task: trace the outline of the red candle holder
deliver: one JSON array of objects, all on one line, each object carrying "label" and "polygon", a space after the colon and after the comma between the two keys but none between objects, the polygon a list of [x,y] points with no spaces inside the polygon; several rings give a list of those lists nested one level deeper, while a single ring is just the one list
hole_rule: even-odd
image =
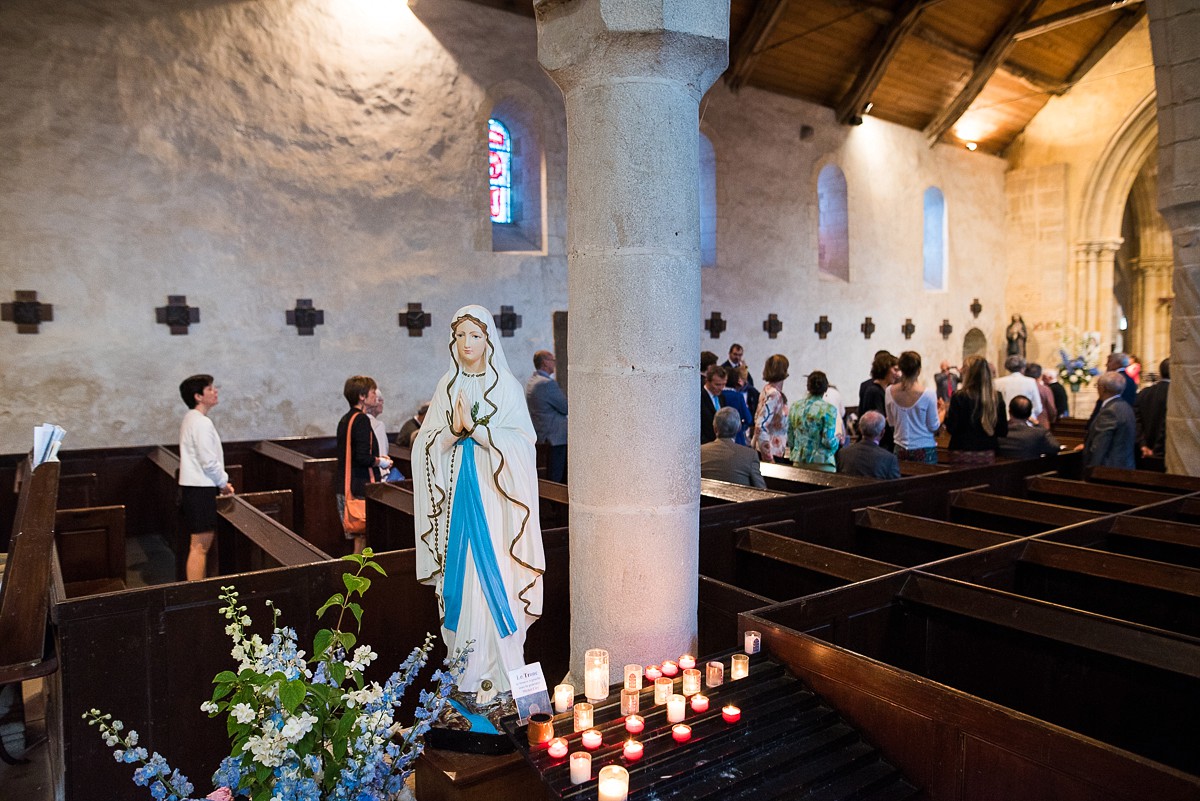
[{"label": "red candle holder", "polygon": [[722,716],[725,722],[730,724],[738,722],[740,720],[741,712],[740,708],[731,704],[722,707]]},{"label": "red candle holder", "polygon": [[691,707],[693,712],[698,713],[706,712],[709,708],[709,698],[702,694],[696,694],[691,697]]},{"label": "red candle holder", "polygon": [[630,761],[635,761],[641,758],[644,752],[644,746],[640,741],[633,739],[626,741],[623,747],[623,756]]},{"label": "red candle holder", "polygon": [[659,678],[663,675],[662,671],[658,665],[647,665],[645,669],[645,676],[647,681],[651,684],[658,678]]},{"label": "red candle holder", "polygon": [[594,750],[600,747],[602,743],[602,735],[600,731],[596,729],[587,729],[581,735],[581,742],[584,747],[589,750]]},{"label": "red candle holder", "polygon": [[644,729],[645,724],[642,716],[634,714],[635,715],[630,715],[625,718],[625,729],[632,734],[641,733]]},{"label": "red candle holder", "polygon": [[566,757],[568,753],[568,744],[565,738],[553,738],[548,744],[548,752],[551,757],[558,759]]},{"label": "red candle holder", "polygon": [[662,675],[671,678],[676,677],[679,673],[679,667],[677,663],[670,660],[662,662],[661,669]]},{"label": "red candle holder", "polygon": [[686,724],[675,724],[672,728],[672,736],[675,741],[679,743],[682,743],[690,740],[692,733],[691,727]]},{"label": "red candle holder", "polygon": [[689,669],[694,669],[696,666],[696,657],[690,654],[685,654],[680,656],[677,661],[679,668],[684,670]]}]

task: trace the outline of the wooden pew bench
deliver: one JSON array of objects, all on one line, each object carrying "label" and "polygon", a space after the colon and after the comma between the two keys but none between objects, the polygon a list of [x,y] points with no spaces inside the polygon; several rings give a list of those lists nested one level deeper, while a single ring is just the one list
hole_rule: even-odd
[{"label": "wooden pew bench", "polygon": [[399,484],[377,483],[366,486],[367,542],[373,550],[382,551],[412,548],[415,543],[415,524],[412,480],[407,480]]},{"label": "wooden pew bench", "polygon": [[1097,484],[1043,475],[1026,477],[1026,496],[1033,500],[1040,500],[1102,512],[1121,511],[1142,506],[1147,506],[1171,499],[1174,494],[1134,488]]},{"label": "wooden pew bench", "polygon": [[726,650],[738,639],[738,617],[740,613],[774,604],[775,600],[741,587],[700,574],[698,586],[698,639],[697,654],[709,654]]},{"label": "wooden pew bench", "polygon": [[735,571],[734,585],[747,591],[777,601],[785,601],[901,570],[899,566],[882,562],[854,553],[775,533],[772,526],[748,527],[739,533],[734,555]]},{"label": "wooden pew bench", "polygon": [[760,489],[733,483],[709,479],[701,479],[701,496],[700,503],[701,507],[716,506],[727,504],[787,497],[788,493],[779,492],[766,489]]},{"label": "wooden pew bench", "polygon": [[1190,568],[1200,569],[1200,525],[1188,524],[1129,515],[1100,519],[1094,523],[1044,535],[1043,539]]},{"label": "wooden pew bench", "polygon": [[[908,565],[920,564],[1011,541],[1015,535],[907,514],[891,508],[869,507],[855,511],[855,524],[860,537],[874,536],[880,539],[876,547],[886,552],[879,556],[890,556],[886,561]],[[883,534],[890,535],[884,540]]]},{"label": "wooden pew bench", "polygon": [[413,478],[412,457],[411,449],[393,443],[388,446],[388,456],[393,460],[393,465],[397,468],[409,479]]},{"label": "wooden pew bench", "polygon": [[1022,536],[1034,534],[1099,518],[1101,513],[1071,507],[994,494],[974,489],[956,490],[950,493],[950,521]]},{"label": "wooden pew bench", "polygon": [[861,486],[876,483],[876,479],[849,476],[821,471],[811,470],[766,462],[760,462],[760,470],[768,489],[788,493],[800,493],[832,488]]},{"label": "wooden pew bench", "polygon": [[1086,481],[1103,484],[1139,488],[1159,492],[1184,494],[1200,492],[1200,477],[1155,472],[1144,470],[1133,470],[1109,467],[1093,467],[1085,469],[1084,475]]},{"label": "wooden pew bench", "polygon": [[68,598],[122,590],[126,588],[126,546],[125,507],[111,506],[69,509],[59,509],[56,514],[55,539],[57,562]]},{"label": "wooden pew bench", "polygon": [[[335,494],[342,488],[337,486],[337,457],[313,457],[271,441],[265,441],[254,444],[247,469],[248,490],[257,491],[288,489],[292,491],[294,508],[293,517],[296,532],[303,538],[324,552],[338,557],[350,550],[350,545],[344,537],[341,522],[338,516]],[[322,444],[324,440],[318,440],[310,449]]]},{"label": "wooden pew bench", "polygon": [[268,512],[274,511],[278,516],[290,515],[291,505],[290,490],[220,497],[217,502],[219,520],[217,532],[218,562],[220,566],[220,575],[227,576],[266,569],[329,560],[330,556],[302,538]]}]

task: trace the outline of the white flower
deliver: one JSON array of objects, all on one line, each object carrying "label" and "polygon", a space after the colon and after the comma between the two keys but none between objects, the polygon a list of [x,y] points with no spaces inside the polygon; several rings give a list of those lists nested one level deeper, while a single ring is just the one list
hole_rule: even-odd
[{"label": "white flower", "polygon": [[200,706],[201,711],[210,714],[216,713],[219,709],[217,704],[212,701],[205,701]]},{"label": "white flower", "polygon": [[240,703],[232,707],[230,711],[239,724],[247,724],[253,721],[256,716],[255,710],[246,703]]},{"label": "white flower", "polygon": [[361,645],[355,651],[353,657],[353,661],[365,667],[378,658],[378,654],[373,651],[369,645]]},{"label": "white flower", "polygon": [[279,767],[283,762],[287,749],[287,744],[279,732],[260,735],[251,735],[246,742],[246,750],[250,751],[255,761],[267,767]]},{"label": "white flower", "polygon": [[304,713],[299,716],[288,719],[282,730],[282,736],[290,743],[295,743],[306,735],[312,728],[318,719],[310,714]]}]

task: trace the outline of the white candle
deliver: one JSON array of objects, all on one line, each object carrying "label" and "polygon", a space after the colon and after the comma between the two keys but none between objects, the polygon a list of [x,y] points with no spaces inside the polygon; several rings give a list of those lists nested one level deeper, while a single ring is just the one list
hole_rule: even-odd
[{"label": "white candle", "polygon": [[606,700],[609,694],[609,659],[608,652],[603,649],[588,649],[585,654],[584,668],[585,672],[585,695],[590,702],[594,703]]},{"label": "white candle", "polygon": [[598,778],[598,801],[627,801],[628,795],[629,773],[624,767],[613,765],[609,765],[601,768]]},{"label": "white candle", "polygon": [[634,714],[626,717],[625,722],[625,727],[627,731],[634,734],[642,732],[644,729],[644,718],[639,715]]},{"label": "white candle", "polygon": [[672,694],[667,701],[667,716],[668,722],[675,723],[680,723],[684,721],[686,708],[686,696],[679,694]]},{"label": "white candle", "polygon": [[591,776],[591,754],[581,751],[572,753],[570,757],[570,780],[573,785],[581,784],[590,780]]},{"label": "white candle", "polygon": [[588,729],[593,726],[593,705],[584,701],[574,705],[574,713],[573,728],[576,732]]},{"label": "white candle", "polygon": [[634,761],[641,758],[644,752],[644,748],[642,743],[634,739],[627,740],[623,747],[623,756],[630,761]]},{"label": "white candle", "polygon": [[640,693],[638,690],[622,689],[621,694],[621,707],[620,705],[621,714],[626,716],[635,714],[639,711],[640,699]]},{"label": "white candle", "polygon": [[680,668],[685,670],[695,668],[696,664],[696,657],[690,654],[684,654],[678,658],[678,664]]},{"label": "white candle", "polygon": [[642,690],[642,682],[643,666],[639,664],[629,664],[624,667],[624,688],[631,690]]},{"label": "white candle", "polygon": [[749,668],[749,656],[745,654],[736,654],[732,656],[730,676],[731,680],[738,680],[748,676]]},{"label": "white candle", "polygon": [[744,649],[747,654],[754,654],[759,653],[761,646],[761,634],[759,631],[749,630],[744,633]]},{"label": "white candle", "polygon": [[682,684],[682,693],[686,696],[694,695],[699,692],[701,688],[700,679],[700,671],[694,668],[684,669]]},{"label": "white candle", "polygon": [[581,741],[584,747],[590,750],[594,750],[600,747],[602,743],[602,735],[600,731],[596,729],[588,729],[581,733]]},{"label": "white candle", "polygon": [[671,678],[661,677],[655,680],[654,695],[654,703],[657,705],[665,704],[672,693],[673,683]]},{"label": "white candle", "polygon": [[548,748],[548,752],[551,757],[560,759],[568,754],[568,746],[567,741],[563,738],[554,738],[549,743]]},{"label": "white candle", "polygon": [[661,666],[662,674],[667,677],[675,677],[679,671],[679,665],[674,661],[668,660],[663,662]]},{"label": "white candle", "polygon": [[709,706],[709,701],[708,697],[702,694],[698,694],[691,696],[691,707],[694,713],[702,713],[708,710]]},{"label": "white candle", "polygon": [[560,684],[555,686],[554,693],[554,704],[555,712],[560,714],[565,712],[572,707],[575,692],[573,686],[569,684]]},{"label": "white candle", "polygon": [[716,661],[709,661],[706,667],[706,685],[708,688],[719,686],[723,683],[724,677],[724,667],[722,662]]},{"label": "white candle", "polygon": [[688,741],[691,737],[691,727],[685,724],[680,723],[674,725],[672,728],[672,736],[675,741],[680,743]]}]

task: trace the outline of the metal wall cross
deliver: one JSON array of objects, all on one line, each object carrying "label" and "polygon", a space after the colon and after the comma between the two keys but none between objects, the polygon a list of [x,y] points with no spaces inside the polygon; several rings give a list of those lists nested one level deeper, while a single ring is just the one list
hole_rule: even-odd
[{"label": "metal wall cross", "polygon": [[818,322],[814,326],[814,331],[818,334],[820,339],[822,340],[826,339],[828,334],[832,330],[832,325],[829,321],[826,315],[821,315]]},{"label": "metal wall cross", "polygon": [[953,328],[948,319],[944,319],[942,324],[938,330],[939,330],[942,335],[944,340],[948,339],[953,331]]},{"label": "metal wall cross", "polygon": [[969,308],[975,318],[979,318],[978,317],[982,310],[982,306],[978,298],[975,298]]},{"label": "metal wall cross", "polygon": [[14,291],[14,302],[0,304],[0,320],[16,323],[18,334],[39,334],[39,323],[53,321],[53,305],[38,302],[36,291],[19,291]]},{"label": "metal wall cross", "polygon": [[724,332],[728,324],[722,318],[720,311],[713,311],[708,319],[704,321],[704,329],[709,332],[711,338],[719,338],[720,334]]},{"label": "metal wall cross", "polygon": [[496,321],[503,337],[512,337],[516,329],[522,326],[522,317],[514,312],[514,306],[502,306],[500,315]]},{"label": "metal wall cross", "polygon": [[910,318],[907,318],[904,324],[900,329],[906,340],[909,340],[915,331],[915,326]]},{"label": "metal wall cross", "polygon": [[783,324],[778,318],[776,314],[772,313],[768,315],[767,320],[763,321],[763,330],[768,333],[769,339],[776,339],[778,335],[782,330]]},{"label": "metal wall cross", "polygon": [[876,329],[876,327],[871,317],[867,316],[860,327],[860,331],[864,334],[865,339],[870,339]]},{"label": "metal wall cross", "polygon": [[313,301],[309,299],[297,299],[295,308],[291,310],[286,310],[286,324],[295,326],[299,335],[304,336],[313,336],[315,326],[324,324],[324,311],[313,308]]},{"label": "metal wall cross", "polygon": [[422,310],[422,303],[407,303],[407,311],[399,313],[399,326],[407,329],[410,337],[422,337],[424,329],[431,326],[432,318],[431,314]]},{"label": "metal wall cross", "polygon": [[168,296],[168,305],[156,308],[156,322],[168,325],[172,335],[187,335],[189,331],[189,325],[200,321],[200,309],[196,307],[190,307],[186,301],[186,296]]}]

